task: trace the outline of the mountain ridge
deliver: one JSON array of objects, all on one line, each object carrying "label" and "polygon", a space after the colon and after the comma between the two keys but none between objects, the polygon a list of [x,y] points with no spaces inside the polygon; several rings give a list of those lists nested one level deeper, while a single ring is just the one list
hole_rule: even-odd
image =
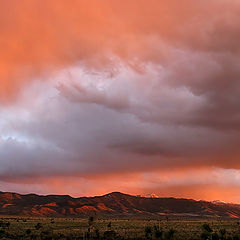
[{"label": "mountain ridge", "polygon": [[92,215],[111,217],[158,217],[162,216],[185,217],[201,217],[234,218],[240,218],[240,205],[236,204],[219,202],[210,202],[202,200],[198,200],[182,198],[166,197],[151,197],[135,196],[119,192],[113,192],[98,196],[88,197],[81,197],[75,198],[68,195],[38,195],[33,193],[27,194],[21,194],[10,192],[0,192],[0,215],[7,215],[23,216],[60,217],[70,216],[77,217],[84,217]]}]

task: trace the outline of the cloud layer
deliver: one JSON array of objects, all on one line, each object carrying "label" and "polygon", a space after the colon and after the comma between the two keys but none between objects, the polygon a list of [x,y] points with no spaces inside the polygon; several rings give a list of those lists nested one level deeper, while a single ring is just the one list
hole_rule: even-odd
[{"label": "cloud layer", "polygon": [[[176,0],[167,1],[147,0],[113,2],[109,0],[99,1],[36,1],[22,0],[9,2],[1,1],[0,24],[1,53],[0,60],[0,159],[1,163],[0,179],[12,189],[26,191],[24,184],[31,182],[33,178],[39,179],[39,193],[49,192],[45,183],[53,179],[59,182],[66,178],[73,178],[78,186],[89,185],[81,194],[103,193],[104,189],[96,184],[102,181],[106,191],[122,189],[124,185],[120,174],[129,176],[132,187],[126,188],[126,192],[134,193],[138,192],[145,193],[152,190],[159,193],[180,196],[185,194],[184,189],[197,189],[201,186],[208,186],[201,196],[195,192],[192,196],[207,198],[206,193],[215,186],[219,186],[218,193],[226,191],[225,185],[210,177],[206,183],[201,180],[206,175],[219,174],[231,186],[235,195],[234,201],[239,201],[235,180],[239,173],[240,142],[239,127],[239,93],[240,89],[239,46],[238,42],[240,17],[240,4],[233,0],[193,1],[185,0],[180,3]],[[105,184],[112,176],[116,176],[116,181],[109,185]],[[162,172],[172,180],[170,185],[164,179]],[[182,191],[175,190],[182,178]],[[60,192],[53,182],[51,191]],[[20,188],[13,184],[17,181],[23,182]],[[202,169],[203,173],[191,174],[197,169]],[[149,184],[150,178],[157,183],[153,186]],[[186,178],[179,172],[183,172],[190,177]],[[142,189],[138,187],[141,183],[146,188]],[[151,177],[146,180],[144,173]],[[78,194],[66,187],[73,194]],[[196,175],[196,183],[192,180]],[[169,185],[169,193],[165,187]]]}]

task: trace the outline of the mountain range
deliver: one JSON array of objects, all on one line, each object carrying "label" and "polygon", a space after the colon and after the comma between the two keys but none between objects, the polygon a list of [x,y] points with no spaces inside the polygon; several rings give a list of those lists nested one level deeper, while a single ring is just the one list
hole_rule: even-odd
[{"label": "mountain range", "polygon": [[74,198],[68,195],[47,195],[45,196],[33,194],[29,194],[23,195],[15,193],[5,192],[0,192],[0,215],[28,216],[71,217],[84,217],[94,215],[105,217],[159,217],[198,217],[235,218],[240,218],[240,205],[238,204],[225,203],[217,201],[213,202],[202,201],[198,201],[190,199],[176,198],[166,198],[134,196],[117,192],[113,192],[102,196]]}]

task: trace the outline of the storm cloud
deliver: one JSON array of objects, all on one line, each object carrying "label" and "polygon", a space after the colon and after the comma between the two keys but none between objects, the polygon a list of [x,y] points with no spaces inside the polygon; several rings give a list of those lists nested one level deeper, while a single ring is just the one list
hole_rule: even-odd
[{"label": "storm cloud", "polygon": [[[160,177],[150,175],[156,172],[163,173],[173,180],[181,170],[192,180],[192,174],[197,168],[211,175],[215,171],[224,179],[229,179],[234,171],[232,180],[227,181],[229,186],[235,185],[235,179],[239,172],[240,117],[239,113],[240,101],[239,97],[240,87],[240,56],[238,39],[240,35],[240,4],[233,0],[192,1],[188,0],[178,1],[137,0],[116,2],[107,0],[101,1],[32,1],[24,0],[7,2],[1,0],[0,29],[1,48],[0,65],[0,159],[1,163],[0,178],[6,185],[18,181],[25,184],[35,178],[44,185],[50,179],[76,178],[90,185],[89,189],[96,189],[97,182],[104,181],[114,175],[119,177],[114,184],[105,190],[116,190],[117,182],[122,183],[120,175],[135,176],[130,178],[134,187],[125,190],[132,193],[152,191],[166,193],[167,182]],[[210,177],[207,182],[202,182],[203,173],[198,173],[196,182],[182,181],[182,186],[189,190],[202,185],[213,186],[222,184]],[[176,189],[178,180],[169,185],[169,194],[174,195],[180,194]],[[158,183],[153,186],[149,184],[149,179],[136,177],[146,173]],[[79,194],[88,194],[94,192],[87,189]],[[144,190],[137,187],[136,181],[144,186]],[[38,192],[45,193],[40,187]],[[184,179],[183,174],[177,179]]]}]

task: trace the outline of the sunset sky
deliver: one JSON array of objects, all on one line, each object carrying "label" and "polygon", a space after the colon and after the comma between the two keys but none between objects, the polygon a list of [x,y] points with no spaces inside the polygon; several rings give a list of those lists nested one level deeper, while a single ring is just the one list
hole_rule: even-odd
[{"label": "sunset sky", "polygon": [[51,194],[69,194],[76,197],[98,195],[116,191],[132,194],[144,194],[154,193],[162,197],[170,196],[209,200],[218,200],[240,203],[240,0],[8,0],[0,0],[0,190],[24,193]]}]

